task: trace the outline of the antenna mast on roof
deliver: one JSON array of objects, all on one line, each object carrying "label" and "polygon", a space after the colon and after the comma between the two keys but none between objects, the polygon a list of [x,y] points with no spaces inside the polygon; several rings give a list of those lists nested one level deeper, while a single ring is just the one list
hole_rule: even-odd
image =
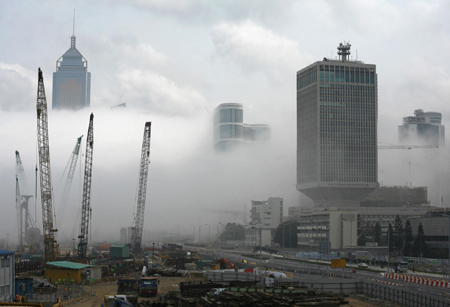
[{"label": "antenna mast on roof", "polygon": [[74,8],[73,23],[73,34],[71,38],[71,48],[76,48],[76,38],[74,34],[75,28],[75,10]]},{"label": "antenna mast on roof", "polygon": [[338,47],[337,48],[338,50],[339,60],[344,62],[349,60],[350,50],[351,44],[349,43],[344,43],[346,44],[340,43]]}]

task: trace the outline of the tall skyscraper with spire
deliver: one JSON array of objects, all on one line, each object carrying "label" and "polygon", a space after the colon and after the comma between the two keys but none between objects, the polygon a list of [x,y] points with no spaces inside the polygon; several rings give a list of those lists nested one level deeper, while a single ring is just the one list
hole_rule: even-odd
[{"label": "tall skyscraper with spire", "polygon": [[71,37],[71,46],[56,62],[56,72],[53,73],[53,86],[52,109],[65,109],[78,110],[90,106],[90,94],[91,74],[88,70],[88,60],[80,53],[76,47],[76,38],[74,34]]}]

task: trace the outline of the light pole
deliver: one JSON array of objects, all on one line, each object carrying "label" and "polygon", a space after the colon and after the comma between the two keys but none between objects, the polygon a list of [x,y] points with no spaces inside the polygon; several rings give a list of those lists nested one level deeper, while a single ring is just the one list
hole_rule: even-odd
[{"label": "light pole", "polygon": [[152,243],[153,245],[152,259],[152,262],[154,266],[154,249],[155,243]]},{"label": "light pole", "polygon": [[206,226],[207,225],[208,227],[208,244],[210,244],[210,226],[211,225],[207,224],[204,225]]},{"label": "light pole", "polygon": [[193,228],[193,236],[192,241],[193,239],[192,243],[194,246],[195,242],[195,225],[191,225]]}]

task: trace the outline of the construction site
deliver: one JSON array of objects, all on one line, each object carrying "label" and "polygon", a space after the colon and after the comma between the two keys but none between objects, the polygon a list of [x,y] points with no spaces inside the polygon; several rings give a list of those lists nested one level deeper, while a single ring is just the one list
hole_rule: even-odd
[{"label": "construction site", "polygon": [[[144,217],[150,157],[151,122],[144,123],[136,201],[129,244],[101,244],[92,242],[90,234],[92,227],[91,184],[93,175],[94,155],[94,113],[87,120],[87,133],[77,138],[65,171],[65,181],[61,202],[63,207],[68,201],[75,171],[80,159],[84,158],[82,197],[79,216],[75,222],[79,231],[72,247],[60,247],[56,222],[50,156],[47,101],[42,70],[38,70],[36,110],[37,130],[37,154],[39,163],[36,167],[36,182],[35,195],[25,195],[20,192],[26,184],[25,172],[19,152],[15,151],[16,163],[16,199],[18,246],[14,251],[0,250],[3,256],[0,275],[5,277],[1,280],[0,306],[127,306],[341,306],[349,303],[348,295],[341,287],[341,291],[324,291],[305,285],[291,273],[263,268],[260,261],[272,258],[259,254],[259,262],[246,260],[232,261],[214,252],[213,248],[207,245],[201,246],[156,242],[149,246],[143,246]],[[38,225],[30,207],[30,201],[34,198],[39,201],[42,214],[42,225]],[[85,138],[85,154],[82,153],[83,138]]]}]

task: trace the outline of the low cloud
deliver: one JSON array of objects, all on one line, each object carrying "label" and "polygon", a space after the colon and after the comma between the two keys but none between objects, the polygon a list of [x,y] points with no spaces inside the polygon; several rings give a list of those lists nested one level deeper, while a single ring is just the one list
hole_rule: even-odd
[{"label": "low cloud", "polygon": [[34,104],[36,99],[33,95],[37,82],[37,72],[33,72],[18,64],[9,64],[0,62],[0,109],[6,111],[17,111],[24,110]]},{"label": "low cloud", "polygon": [[311,57],[300,53],[298,43],[285,37],[280,36],[273,32],[251,21],[247,21],[240,24],[228,23],[222,23],[214,27],[211,34],[215,49],[215,56],[234,63],[245,73],[263,72],[269,80],[277,82],[283,82],[293,78],[293,75],[297,68],[303,67],[311,62]]}]

